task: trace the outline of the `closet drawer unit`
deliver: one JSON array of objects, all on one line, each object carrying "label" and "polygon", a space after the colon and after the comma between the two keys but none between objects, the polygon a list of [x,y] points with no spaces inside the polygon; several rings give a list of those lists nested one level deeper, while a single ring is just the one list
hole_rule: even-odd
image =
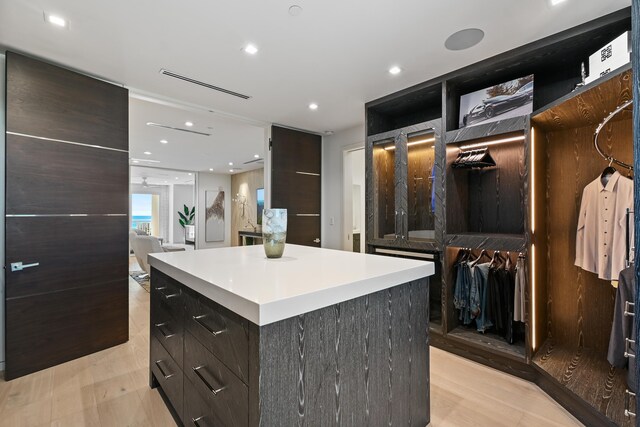
[{"label": "closet drawer unit", "polygon": [[[228,427],[239,427],[248,426],[248,387],[230,370],[204,347],[200,342],[187,332],[185,336],[185,376],[191,383],[196,393],[204,399],[213,416],[220,420],[220,425]],[[187,394],[186,399],[192,397]]]},{"label": "closet drawer unit", "polygon": [[168,310],[170,309],[160,296],[152,299],[151,308],[151,326],[150,324],[151,333],[164,347],[179,366],[182,366],[183,358],[184,322],[184,311],[182,307],[172,313]]},{"label": "closet drawer unit", "polygon": [[185,330],[190,332],[212,353],[221,361],[245,383],[248,383],[248,321],[219,305],[212,302],[201,296],[197,297],[187,296],[185,300],[186,306]]},{"label": "closet drawer unit", "polygon": [[151,282],[151,299],[152,303],[159,301],[165,304],[171,314],[175,317],[182,316],[184,303],[183,300],[183,293],[179,284],[172,279],[156,269],[152,269]]},{"label": "closet drawer unit", "polygon": [[207,402],[199,393],[189,379],[185,378],[184,385],[184,422],[185,426],[198,427],[217,427],[225,424],[215,417],[210,406]]},{"label": "closet drawer unit", "polygon": [[184,377],[180,366],[174,361],[170,355],[155,337],[151,337],[151,352],[150,367],[159,385],[163,390],[181,420],[183,417],[183,383]]}]

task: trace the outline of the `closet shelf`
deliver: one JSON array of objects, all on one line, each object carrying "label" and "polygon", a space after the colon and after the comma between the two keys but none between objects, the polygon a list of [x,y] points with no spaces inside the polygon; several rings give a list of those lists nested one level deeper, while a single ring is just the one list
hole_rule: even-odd
[{"label": "closet shelf", "polygon": [[492,353],[501,355],[508,358],[521,362],[526,362],[526,352],[524,342],[515,344],[508,344],[502,337],[489,333],[482,334],[472,329],[460,326],[448,333],[447,338],[458,341],[477,348],[485,350],[489,349]]},{"label": "closet shelf", "polygon": [[446,144],[455,144],[511,133],[524,131],[529,125],[529,115],[515,117],[501,120],[489,123],[472,126],[446,132]]},{"label": "closet shelf", "polygon": [[562,104],[567,101],[579,96],[597,87],[602,84],[607,82],[629,71],[632,67],[631,63],[629,63],[605,75],[590,83],[585,85],[546,105],[533,112],[530,117],[533,117],[545,111]]},{"label": "closet shelf", "polygon": [[457,233],[455,234],[447,234],[445,240],[446,246],[451,247],[508,251],[519,252],[524,251],[526,247],[527,241],[526,237],[522,234],[479,233]]},{"label": "closet shelf", "polygon": [[605,408],[605,415],[617,425],[624,426],[633,426],[633,422],[624,417],[624,394],[627,387],[626,376],[626,371],[613,368],[609,365],[604,352],[565,344],[555,345],[548,339],[537,352],[532,360],[535,368],[543,373],[552,381],[567,388],[576,395],[587,402],[597,411]]}]

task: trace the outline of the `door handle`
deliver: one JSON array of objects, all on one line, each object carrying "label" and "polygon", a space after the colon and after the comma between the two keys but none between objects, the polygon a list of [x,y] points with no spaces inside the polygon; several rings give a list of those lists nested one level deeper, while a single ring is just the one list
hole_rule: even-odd
[{"label": "door handle", "polygon": [[634,309],[635,308],[635,304],[628,301],[625,301],[624,316],[631,317],[632,317],[635,315],[634,311],[630,310],[633,308]]},{"label": "door handle", "polygon": [[636,397],[636,393],[630,391],[629,389],[625,390],[625,394],[624,398],[625,404],[624,415],[627,417],[635,417],[636,413],[632,411],[631,412],[631,408],[630,401],[635,399],[631,399]]},{"label": "door handle", "polygon": [[28,268],[35,267],[40,265],[39,262],[28,264],[23,264],[23,262],[15,262],[10,264],[12,272],[21,271],[26,268]]},{"label": "door handle", "polygon": [[625,338],[624,357],[627,358],[634,358],[636,357],[635,352],[632,352],[631,345],[631,344],[635,344],[635,340],[632,340],[628,338]]}]

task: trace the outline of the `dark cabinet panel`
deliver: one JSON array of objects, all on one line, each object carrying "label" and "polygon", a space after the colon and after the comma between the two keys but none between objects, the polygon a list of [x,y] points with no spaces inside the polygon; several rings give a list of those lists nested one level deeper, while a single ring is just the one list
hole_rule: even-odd
[{"label": "dark cabinet panel", "polygon": [[13,273],[9,267],[6,271],[6,298],[12,298],[82,287],[90,287],[98,284],[117,281],[125,279],[128,273],[128,261],[125,255],[128,247],[127,225],[128,217],[8,217],[6,221],[6,258],[8,267],[13,262],[33,263],[38,262],[38,266]]},{"label": "dark cabinet panel", "polygon": [[320,247],[320,230],[319,217],[310,217],[290,215],[288,216],[287,233],[287,243],[294,244],[317,247]]},{"label": "dark cabinet panel", "polygon": [[213,302],[209,301],[204,298],[186,297],[186,330],[192,334],[211,352],[246,383],[248,379],[248,329],[249,325],[247,320]]},{"label": "dark cabinet panel", "polygon": [[128,151],[128,91],[123,88],[43,62],[14,53],[7,52],[7,118],[7,131],[43,137],[114,148]]},{"label": "dark cabinet panel", "polygon": [[128,341],[128,282],[126,277],[118,281],[90,287],[79,288],[20,298],[11,298],[6,300],[6,318],[11,320],[6,323],[6,364],[5,379],[10,380],[23,375],[80,357]]},{"label": "dark cabinet panel", "polygon": [[321,174],[321,147],[322,137],[314,134],[275,126],[273,126],[271,138],[272,140],[272,170],[277,171],[283,171],[300,172]]},{"label": "dark cabinet panel", "polygon": [[153,319],[150,326],[151,330],[151,335],[155,337],[163,346],[179,366],[182,366],[183,359],[184,321],[184,308],[180,306],[178,310],[172,311],[167,303],[167,294],[163,294],[159,291],[154,289],[151,295],[151,319]]},{"label": "dark cabinet panel", "polygon": [[248,426],[248,387],[237,377],[219,360],[214,356],[197,340],[188,332],[185,335],[185,377],[194,385],[194,389],[205,399],[215,416],[221,420],[221,425],[228,427],[237,427]]},{"label": "dark cabinet panel", "polygon": [[122,152],[54,142],[12,135],[7,135],[7,158],[11,160],[6,167],[7,181],[6,190],[7,214],[102,214],[107,213],[124,214],[128,213],[128,155]]},{"label": "dark cabinet panel", "polygon": [[180,365],[177,364],[155,337],[151,337],[151,352],[152,358],[150,361],[150,368],[156,379],[172,405],[179,418],[183,419],[183,388],[184,376]]},{"label": "dark cabinet panel", "polygon": [[273,171],[273,181],[281,183],[289,183],[287,191],[279,191],[273,194],[271,204],[272,208],[286,208],[289,215],[296,214],[320,214],[320,199],[318,196],[321,191],[321,181],[320,176],[307,175],[289,171]]}]

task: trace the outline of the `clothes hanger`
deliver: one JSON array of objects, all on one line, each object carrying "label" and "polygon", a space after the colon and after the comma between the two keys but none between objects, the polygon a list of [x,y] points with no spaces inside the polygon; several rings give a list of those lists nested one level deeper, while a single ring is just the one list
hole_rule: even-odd
[{"label": "clothes hanger", "polygon": [[602,185],[606,187],[612,175],[617,172],[616,168],[612,166],[614,159],[611,157],[609,157],[609,162],[608,166],[604,169],[600,177],[600,182],[601,180]]}]

